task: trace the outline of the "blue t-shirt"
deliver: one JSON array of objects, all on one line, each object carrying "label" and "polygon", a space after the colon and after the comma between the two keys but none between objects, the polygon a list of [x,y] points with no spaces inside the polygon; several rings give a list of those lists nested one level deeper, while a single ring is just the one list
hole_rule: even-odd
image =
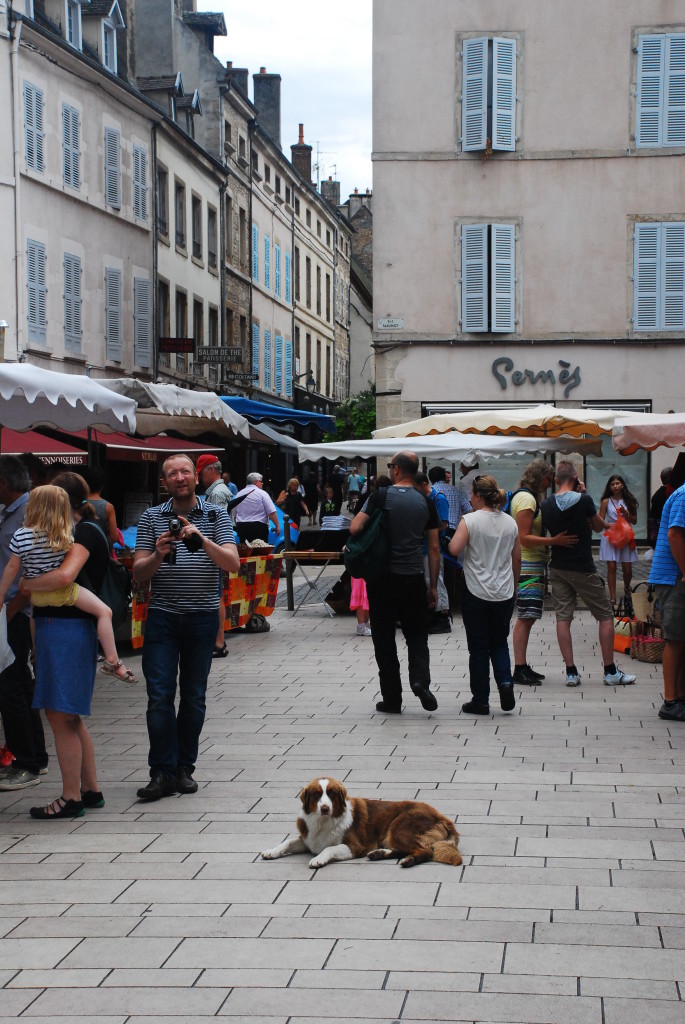
[{"label": "blue t-shirt", "polygon": [[677,527],[685,529],[685,484],[675,491],[667,500],[664,506],[649,576],[649,582],[655,584],[674,585],[681,578],[681,573],[677,563],[672,553],[668,539],[668,530],[672,527]]}]

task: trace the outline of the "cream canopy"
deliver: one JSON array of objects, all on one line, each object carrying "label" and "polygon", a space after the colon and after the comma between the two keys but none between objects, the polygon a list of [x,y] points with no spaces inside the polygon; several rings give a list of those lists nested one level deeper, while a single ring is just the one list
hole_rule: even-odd
[{"label": "cream canopy", "polygon": [[243,436],[249,439],[249,425],[247,420],[222,402],[215,393],[195,391],[178,387],[170,383],[155,384],[142,381],[135,378],[118,378],[114,379],[99,379],[97,383],[113,392],[135,400],[137,404],[137,433],[144,436],[156,435],[166,430],[173,430],[185,436],[190,437],[210,432],[225,436]]},{"label": "cream canopy", "polygon": [[447,462],[461,462],[467,457],[481,459],[516,454],[528,454],[556,452],[566,454],[578,452],[598,455],[601,451],[601,439],[496,437],[486,435],[476,438],[453,432],[422,437],[414,436],[408,443],[407,436],[399,436],[337,442],[299,445],[299,462],[324,458],[335,460],[342,457],[367,459],[381,455],[391,455],[400,450],[409,448],[421,458],[431,458]]},{"label": "cream canopy", "polygon": [[476,409],[471,411],[451,414],[437,414],[376,430],[373,435],[375,439],[391,437],[410,437],[431,434],[441,434],[454,431],[473,434],[508,435],[513,434],[526,437],[595,436],[610,434],[618,411],[604,410],[561,409],[551,405],[545,404],[528,408],[510,408]]},{"label": "cream canopy", "polygon": [[114,394],[101,386],[99,382],[83,375],[56,372],[26,363],[0,364],[0,424],[16,430],[24,430],[40,426],[45,426],[67,431],[74,431],[92,427],[107,431],[114,430],[132,433],[136,430],[136,403],[128,397]]},{"label": "cream canopy", "polygon": [[614,425],[612,441],[614,449],[626,456],[640,449],[653,450],[660,446],[675,447],[685,444],[685,413],[651,413],[638,416],[620,416]]}]

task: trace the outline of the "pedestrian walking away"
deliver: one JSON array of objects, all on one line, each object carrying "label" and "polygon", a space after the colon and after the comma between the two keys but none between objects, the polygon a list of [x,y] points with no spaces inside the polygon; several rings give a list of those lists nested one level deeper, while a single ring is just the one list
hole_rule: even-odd
[{"label": "pedestrian walking away", "polygon": [[[193,793],[199,788],[193,776],[197,760],[199,740],[205,717],[205,694],[218,624],[220,571],[238,572],[239,560],[229,517],[224,509],[199,501],[195,494],[196,468],[187,455],[174,455],[165,461],[161,471],[170,496],[169,500],[144,512],[138,527],[133,576],[139,582],[151,581],[150,601],[145,633],[142,663],[148,693],[147,724],[150,745],[149,752],[150,783],[137,791],[140,799],[150,801],[176,793]],[[180,699],[176,713],[177,676]]]},{"label": "pedestrian walking away", "polygon": [[280,525],[274,504],[271,498],[263,489],[263,476],[257,472],[253,472],[247,475],[246,487],[239,491],[237,497],[243,499],[234,512],[237,533],[244,544],[257,538],[267,542],[269,533],[269,520],[273,523],[277,537],[280,533]]},{"label": "pedestrian walking away", "polygon": [[550,578],[556,616],[557,638],[566,669],[566,686],[577,687],[582,681],[574,660],[571,627],[579,596],[598,623],[599,641],[604,668],[603,680],[606,686],[635,684],[636,677],[617,668],[613,658],[614,624],[613,611],[601,578],[597,572],[592,555],[592,531],[604,530],[608,524],[601,518],[591,497],[585,493],[585,487],[571,462],[562,460],[556,467],[555,480],[558,491],[542,503],[543,529],[554,536],[564,531],[579,538],[576,545],[569,547],[559,545],[552,548]]},{"label": "pedestrian walking away", "polygon": [[[410,686],[426,711],[437,710],[437,701],[430,689],[430,660],[428,644],[428,610],[436,605],[439,564],[438,535],[440,524],[435,505],[418,492],[415,486],[418,458],[413,452],[404,451],[396,454],[388,465],[393,483],[391,487],[374,491],[349,526],[351,536],[362,533],[377,507],[384,508],[385,526],[390,542],[389,568],[378,578],[367,582],[371,632],[378,669],[382,699],[375,705],[378,711],[388,714],[400,714],[402,709],[402,687],[396,639],[396,625],[398,621],[407,644]],[[429,587],[427,591],[423,571],[423,538],[427,543],[430,571]]]},{"label": "pedestrian walking away", "polygon": [[489,475],[479,475],[472,480],[470,500],[473,511],[464,517],[449,545],[450,554],[457,556],[463,554],[463,575],[461,596],[462,614],[469,651],[469,671],[472,699],[462,706],[462,711],[472,714],[489,714],[490,664],[498,687],[500,704],[503,711],[511,711],[516,707],[508,643],[508,637],[521,563],[521,547],[516,522],[503,510],[507,494],[498,488],[495,479]]}]

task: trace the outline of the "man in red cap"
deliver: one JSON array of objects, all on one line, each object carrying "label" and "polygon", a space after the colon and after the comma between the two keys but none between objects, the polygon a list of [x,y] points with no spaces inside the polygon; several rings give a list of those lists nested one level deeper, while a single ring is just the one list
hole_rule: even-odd
[{"label": "man in red cap", "polygon": [[[198,482],[205,491],[205,502],[227,509],[232,496],[222,477],[222,465],[215,455],[209,454],[201,454],[196,461],[196,469]],[[225,607],[222,599],[219,605],[219,625],[213,653],[213,658],[222,658],[227,656],[228,650],[225,641],[224,629],[225,625]]]}]

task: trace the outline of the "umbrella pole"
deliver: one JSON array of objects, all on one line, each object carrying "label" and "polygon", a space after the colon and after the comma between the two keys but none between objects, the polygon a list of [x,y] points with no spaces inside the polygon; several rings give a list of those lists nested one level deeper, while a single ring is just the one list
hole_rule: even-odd
[{"label": "umbrella pole", "polygon": [[93,463],[93,459],[94,449],[92,437],[92,428],[88,426],[87,431],[87,463],[88,467],[92,467]]}]

